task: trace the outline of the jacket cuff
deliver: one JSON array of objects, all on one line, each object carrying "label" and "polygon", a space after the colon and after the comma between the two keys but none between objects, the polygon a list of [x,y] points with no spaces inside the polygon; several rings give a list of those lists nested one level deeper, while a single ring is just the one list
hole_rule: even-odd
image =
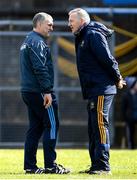
[{"label": "jacket cuff", "polygon": [[117,83],[122,79],[123,79],[121,75],[119,75],[116,80],[116,84]]},{"label": "jacket cuff", "polygon": [[54,92],[53,91],[53,89],[47,89],[43,91],[42,92],[42,93],[47,94]]}]

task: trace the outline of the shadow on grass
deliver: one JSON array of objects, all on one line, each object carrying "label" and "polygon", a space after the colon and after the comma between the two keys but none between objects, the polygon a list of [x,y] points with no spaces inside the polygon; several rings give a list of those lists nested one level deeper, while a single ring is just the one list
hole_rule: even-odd
[{"label": "shadow on grass", "polygon": [[25,173],[21,172],[22,173],[16,172],[0,172],[0,175],[25,175]]}]

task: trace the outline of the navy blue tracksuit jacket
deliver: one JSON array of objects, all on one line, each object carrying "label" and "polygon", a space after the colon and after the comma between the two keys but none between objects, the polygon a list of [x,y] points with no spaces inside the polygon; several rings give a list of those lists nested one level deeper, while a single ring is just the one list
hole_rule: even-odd
[{"label": "navy blue tracksuit jacket", "polygon": [[36,32],[33,31],[29,33],[23,43],[20,50],[20,56],[21,76],[21,91],[24,92],[33,92],[46,93],[50,93],[53,91],[54,79],[53,64],[50,52],[50,50],[46,42],[45,43],[45,39],[43,36]]}]

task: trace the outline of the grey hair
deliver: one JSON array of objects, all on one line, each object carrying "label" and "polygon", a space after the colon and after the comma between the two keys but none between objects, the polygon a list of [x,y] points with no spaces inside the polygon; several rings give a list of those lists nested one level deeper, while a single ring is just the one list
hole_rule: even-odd
[{"label": "grey hair", "polygon": [[36,28],[37,27],[37,23],[40,22],[42,22],[50,18],[52,18],[49,14],[42,12],[40,12],[36,14],[35,15],[33,18],[33,28]]},{"label": "grey hair", "polygon": [[73,13],[77,13],[78,17],[78,18],[82,19],[88,24],[90,21],[90,17],[88,13],[86,13],[88,12],[81,8],[76,8],[72,10],[69,12],[69,16],[70,15]]}]

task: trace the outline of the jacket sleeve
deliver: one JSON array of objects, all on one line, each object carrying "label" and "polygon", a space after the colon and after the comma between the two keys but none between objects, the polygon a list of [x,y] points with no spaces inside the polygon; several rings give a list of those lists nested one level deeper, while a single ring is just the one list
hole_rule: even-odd
[{"label": "jacket sleeve", "polygon": [[48,60],[49,56],[48,55],[48,48],[46,44],[42,41],[36,41],[31,44],[29,54],[32,65],[32,68],[37,80],[38,80],[39,84],[40,84],[40,88],[42,93],[50,93],[52,92],[53,84],[51,79],[51,75],[49,69],[51,69],[52,68],[47,66],[51,65],[49,66],[53,65],[50,63],[49,65]]},{"label": "jacket sleeve", "polygon": [[121,77],[120,72],[118,66],[118,64],[114,57],[113,57],[111,53],[105,36],[98,32],[95,32],[91,33],[89,38],[90,40],[90,46],[94,54],[98,61],[101,65],[114,81],[116,84],[120,79]]}]

